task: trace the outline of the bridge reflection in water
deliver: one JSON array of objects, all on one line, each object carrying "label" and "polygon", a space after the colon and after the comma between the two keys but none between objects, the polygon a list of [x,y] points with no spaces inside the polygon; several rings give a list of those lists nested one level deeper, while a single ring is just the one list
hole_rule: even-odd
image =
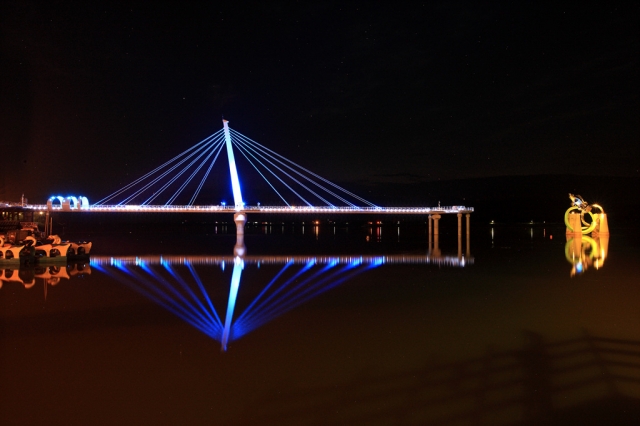
[{"label": "bridge reflection in water", "polygon": [[[234,248],[235,256],[136,256],[122,257],[94,256],[91,260],[91,267],[134,289],[179,317],[208,336],[220,342],[222,351],[226,350],[229,342],[240,338],[248,333],[325,292],[371,269],[392,264],[435,264],[440,266],[461,267],[473,264],[473,258],[468,256],[418,255],[354,255],[280,256],[276,255],[258,256],[244,256],[245,248],[241,237]],[[268,277],[258,292],[252,285],[253,297],[240,311],[236,307],[243,273],[256,271],[262,267],[260,276]],[[224,318],[220,313],[219,297],[222,283],[226,284],[229,279],[230,283]]]}]

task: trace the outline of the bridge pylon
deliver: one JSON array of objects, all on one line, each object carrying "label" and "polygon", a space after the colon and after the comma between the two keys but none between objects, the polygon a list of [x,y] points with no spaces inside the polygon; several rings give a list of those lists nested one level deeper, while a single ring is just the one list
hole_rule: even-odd
[{"label": "bridge pylon", "polygon": [[235,210],[240,211],[244,210],[244,205],[241,192],[240,184],[235,161],[229,130],[228,124],[228,120],[223,119],[224,133],[229,164],[232,187],[232,191],[233,193]]}]

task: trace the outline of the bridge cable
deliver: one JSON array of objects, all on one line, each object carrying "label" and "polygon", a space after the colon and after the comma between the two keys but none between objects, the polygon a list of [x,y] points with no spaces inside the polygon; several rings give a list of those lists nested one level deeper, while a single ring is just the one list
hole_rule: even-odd
[{"label": "bridge cable", "polygon": [[[138,190],[118,204],[119,205],[125,204],[148,189],[153,185],[170,173],[190,158],[197,154],[199,151],[203,150],[203,146],[194,152],[190,154],[179,162],[171,167],[171,168],[165,171],[159,176],[158,176],[150,182]],[[205,145],[204,149],[208,149]],[[218,143],[217,141],[213,143]]]},{"label": "bridge cable", "polygon": [[[254,152],[270,164],[275,167],[288,177],[329,206],[335,207],[333,204],[286,172],[272,162],[263,154],[250,145],[234,139],[234,142],[239,146],[241,145]],[[354,205],[346,200],[329,191],[328,190],[293,168],[272,156],[269,156],[279,163],[298,175],[329,193],[347,204]],[[267,169],[269,168],[261,162],[262,165]],[[304,200],[309,206],[313,206],[305,200]],[[296,195],[301,196],[297,192]]]},{"label": "bridge cable", "polygon": [[[171,204],[191,181],[194,177],[202,168],[215,152],[215,146],[201,163],[192,173],[189,177],[165,204],[165,206]],[[220,144],[220,148],[218,150],[218,154],[222,148],[222,144]],[[217,159],[217,154],[216,157]]]},{"label": "bridge cable", "polygon": [[251,142],[252,143],[294,165],[298,167],[313,176],[328,184],[341,191],[363,202],[372,207],[378,207],[378,206],[351,192],[328,180],[297,164],[291,160],[264,146],[232,129],[230,129],[232,133],[236,134],[240,137]]},{"label": "bridge cable", "polygon": [[[320,188],[324,191],[333,196],[339,200],[352,207],[359,207],[354,204],[323,186],[303,174],[299,171],[273,156],[267,153],[263,154],[258,154],[266,159],[265,155],[267,155],[271,158],[286,167],[306,180],[312,183],[316,186]],[[334,207],[333,204],[323,199],[314,193],[317,196],[327,203],[329,206]],[[301,169],[306,170],[300,166],[290,160],[288,161]],[[255,148],[254,146],[253,150],[257,149],[263,152],[259,147]],[[305,188],[311,192],[311,190],[305,187]],[[251,142],[247,143],[251,146]]]},{"label": "bridge cable", "polygon": [[[262,167],[270,173],[305,203],[312,208],[314,206],[298,192],[294,189],[272,170],[267,166],[258,158],[254,154],[254,150],[242,144],[238,144],[237,141],[234,141],[235,146],[240,150],[244,150],[248,154],[252,156]],[[332,205],[328,201],[324,199],[320,196],[312,191],[303,184],[271,162],[263,156],[258,152],[255,153],[256,154],[261,156],[259,157],[265,160],[271,164],[277,169],[292,180],[297,183],[313,195],[315,196],[329,205]]]},{"label": "bridge cable", "polygon": [[212,169],[214,164],[217,160],[219,155],[221,152],[224,145],[220,144],[218,148],[218,150],[216,154],[204,176],[200,182],[198,187],[197,188],[188,204],[190,206],[192,205],[199,194]]},{"label": "bridge cable", "polygon": [[259,152],[257,152],[250,146],[240,143],[234,140],[234,144],[240,149],[240,148],[244,149],[257,161],[267,170],[272,174],[282,183],[288,188],[296,195],[304,201],[307,205],[312,207],[313,205],[309,202],[278,176],[261,161],[248,151],[252,151],[268,162],[292,180],[297,183],[313,195],[330,206],[333,207],[332,203],[322,197],[280,168]]},{"label": "bridge cable", "polygon": [[[194,164],[207,153],[208,150],[212,148],[209,146],[180,171],[175,175],[166,183],[150,197],[141,204],[143,205],[147,205],[161,194],[166,189],[181,176]],[[192,177],[186,181],[187,185]],[[216,149],[213,147],[212,152]],[[168,203],[165,203],[165,207]]]},{"label": "bridge cable", "polygon": [[[165,189],[179,177],[211,148],[211,146],[207,146],[196,151],[178,163],[158,177],[151,182],[146,186],[140,190],[135,194],[129,197],[125,202],[131,199],[135,195],[137,195],[143,191],[147,189],[181,165],[189,159],[197,154],[198,152],[203,151],[177,174],[166,184],[164,185],[150,197],[141,203],[141,205],[147,205],[163,192]],[[212,144],[214,145],[222,142],[217,141]]]},{"label": "bridge cable", "polygon": [[136,184],[179,158],[200,145],[206,143],[215,137],[223,133],[223,129],[222,129],[209,136],[185,151],[184,151],[162,165],[157,167],[153,170],[122,188],[102,199],[95,203],[95,205],[100,205],[125,191]]},{"label": "bridge cable", "polygon": [[[328,205],[333,207],[333,204],[312,190],[304,184],[294,177],[275,164],[266,157],[262,156],[262,158],[285,175],[312,194],[316,196],[316,197],[324,202]],[[302,200],[306,202],[308,206],[313,207],[313,205],[306,200],[296,192],[294,191]],[[252,150],[255,152],[249,145],[247,148]],[[237,141],[233,142],[238,146]],[[256,154],[260,155],[259,153]],[[266,166],[263,167],[267,168]]]},{"label": "bridge cable", "polygon": [[[266,177],[251,160],[247,155],[248,154],[250,155],[264,167],[264,165],[249,152],[245,152],[244,147],[237,145],[238,150],[247,160],[262,177],[273,190],[288,207],[290,207],[290,205],[286,200],[277,190],[272,184]],[[271,173],[277,179],[282,183],[290,190],[299,197],[305,202],[309,203],[292,188],[278,176],[269,169],[265,167],[265,169]]]}]

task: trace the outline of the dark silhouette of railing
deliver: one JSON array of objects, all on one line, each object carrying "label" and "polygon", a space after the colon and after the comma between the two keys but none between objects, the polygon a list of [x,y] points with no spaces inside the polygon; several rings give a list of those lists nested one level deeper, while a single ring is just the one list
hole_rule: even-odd
[{"label": "dark silhouette of railing", "polygon": [[309,389],[291,389],[290,393],[275,395],[271,398],[252,402],[240,424],[282,425],[315,424],[490,425],[602,424],[606,425],[637,424],[640,413],[640,341],[595,337],[586,332],[579,338],[547,343],[538,333],[524,331],[526,342],[522,349],[502,352],[487,351],[485,355],[467,360],[436,365],[393,375],[384,375],[347,382],[340,385]]}]

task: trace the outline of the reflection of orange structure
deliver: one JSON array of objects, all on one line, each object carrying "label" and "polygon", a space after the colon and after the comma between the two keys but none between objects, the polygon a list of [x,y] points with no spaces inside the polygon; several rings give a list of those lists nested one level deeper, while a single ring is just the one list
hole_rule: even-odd
[{"label": "reflection of orange structure", "polygon": [[571,277],[584,272],[591,267],[595,267],[596,270],[603,266],[608,254],[609,237],[608,233],[603,233],[593,238],[585,235],[577,234],[568,237],[565,247],[565,256],[568,262],[572,264]]},{"label": "reflection of orange structure", "polygon": [[604,234],[609,235],[609,231],[607,217],[606,215],[603,211],[602,213],[596,214],[594,216],[597,223],[595,228],[592,233],[594,235],[602,235]]}]

